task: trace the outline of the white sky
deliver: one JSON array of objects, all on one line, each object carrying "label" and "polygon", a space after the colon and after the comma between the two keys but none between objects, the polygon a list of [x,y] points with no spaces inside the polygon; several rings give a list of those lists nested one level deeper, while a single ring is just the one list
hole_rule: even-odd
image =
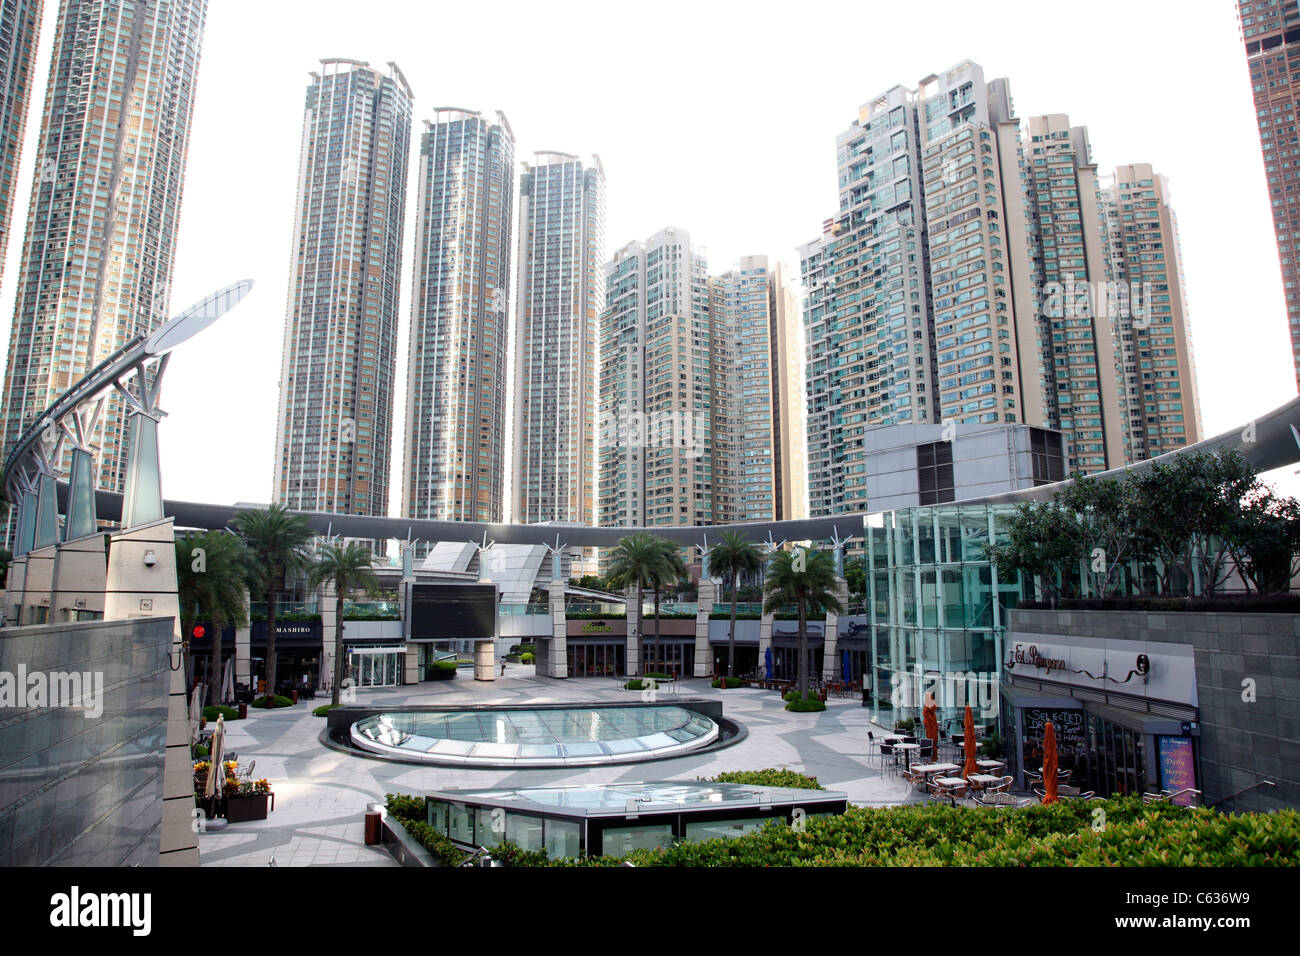
[{"label": "white sky", "polygon": [[[163,394],[162,456],[165,497],[222,503],[270,500],[277,401],[302,109],[309,73],[323,56],[398,62],[416,94],[414,141],[435,105],[504,111],[514,128],[518,158],[546,149],[601,156],[607,172],[607,252],[670,224],[684,228],[707,249],[711,272],[722,272],[743,254],[765,254],[798,267],[797,246],[820,235],[820,222],[837,211],[834,138],[855,119],[859,105],[895,84],[911,85],[968,57],[984,66],[986,78],[1009,77],[1018,116],[1065,112],[1087,127],[1103,175],[1119,163],[1148,162],[1168,178],[1180,224],[1205,433],[1212,436],[1296,396],[1281,282],[1246,64],[1231,0],[1092,0],[1084,4],[958,0],[771,3],[663,0],[655,3],[348,0],[211,0],[201,64],[172,298],[172,313],[235,279],[253,278],[257,287],[236,310],[174,353]],[[36,90],[0,304],[7,343],[56,4],[48,4]],[[399,338],[391,514],[398,512],[414,217],[407,215]],[[407,209],[414,207],[416,165],[413,150]],[[1288,468],[1283,488],[1300,491]]]}]

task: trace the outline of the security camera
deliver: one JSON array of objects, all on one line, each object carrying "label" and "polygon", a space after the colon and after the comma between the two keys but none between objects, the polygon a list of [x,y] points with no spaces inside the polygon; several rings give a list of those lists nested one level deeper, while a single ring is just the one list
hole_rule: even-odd
[{"label": "security camera", "polygon": [[152,567],[156,565],[157,559],[155,552],[152,550],[147,550],[144,556],[144,564],[148,567]]}]

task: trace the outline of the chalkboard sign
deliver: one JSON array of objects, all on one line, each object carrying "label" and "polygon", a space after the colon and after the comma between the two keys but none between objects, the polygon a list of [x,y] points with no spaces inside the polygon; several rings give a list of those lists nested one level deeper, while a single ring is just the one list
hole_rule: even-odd
[{"label": "chalkboard sign", "polygon": [[1070,710],[1035,708],[1025,708],[1022,713],[1025,754],[1025,766],[1035,770],[1042,762],[1042,750],[1046,722],[1052,722],[1055,731],[1058,755],[1063,769],[1074,769],[1075,759],[1083,757],[1086,752],[1086,719],[1082,710]]}]

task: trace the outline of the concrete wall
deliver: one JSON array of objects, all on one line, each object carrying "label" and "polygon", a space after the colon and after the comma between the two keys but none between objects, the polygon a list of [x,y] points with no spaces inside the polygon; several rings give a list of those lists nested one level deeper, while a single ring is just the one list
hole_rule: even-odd
[{"label": "concrete wall", "polygon": [[[1012,647],[1020,634],[1044,634],[1192,645],[1200,726],[1199,771],[1206,802],[1213,802],[1264,779],[1277,783],[1278,790],[1257,790],[1223,806],[1228,809],[1253,810],[1300,806],[1300,615],[1284,614],[1057,610],[1013,610],[1005,646]],[[1249,699],[1247,680],[1253,683],[1253,701]]]},{"label": "concrete wall", "polygon": [[0,865],[121,866],[158,864],[163,808],[165,755],[174,621],[170,618],[141,618],[129,620],[54,624],[0,630],[0,671],[7,680],[23,666],[28,674],[54,671],[102,674],[101,716],[87,716],[88,707],[0,707]]}]

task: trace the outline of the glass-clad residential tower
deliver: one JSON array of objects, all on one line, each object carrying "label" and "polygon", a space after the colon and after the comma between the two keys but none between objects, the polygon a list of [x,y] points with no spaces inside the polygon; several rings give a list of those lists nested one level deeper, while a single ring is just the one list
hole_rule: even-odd
[{"label": "glass-clad residential tower", "polygon": [[412,117],[412,92],[394,63],[384,72],[357,60],[325,59],[308,87],[303,128],[290,283],[283,348],[274,500],[296,510],[382,515],[387,514],[393,419],[392,410],[407,173]]},{"label": "glass-clad residential tower", "polygon": [[514,521],[524,523],[555,521],[593,524],[595,516],[595,424],[597,320],[604,303],[604,247],[605,173],[597,156],[589,164],[572,155],[550,152],[536,154],[534,164],[525,164],[520,183],[516,311],[513,473]]},{"label": "glass-clad residential tower", "polygon": [[503,114],[498,112],[494,121],[468,109],[440,108],[426,125],[421,139],[408,376],[402,512],[406,517],[471,521],[502,521],[504,509],[506,378],[511,239],[514,191],[514,136]]},{"label": "glass-clad residential tower", "polygon": [[604,267],[607,293],[601,324],[599,525],[606,526],[696,525],[714,523],[714,486],[712,467],[712,340],[705,259],[684,229],[666,228],[645,241],[624,245]]},{"label": "glass-clad residential tower", "polygon": [[8,246],[25,127],[35,69],[35,58],[43,8],[43,0],[0,0],[0,276],[2,276],[4,253]]},{"label": "glass-clad residential tower", "polygon": [[[59,10],[29,211],[3,397],[3,445],[14,442],[34,416],[83,375],[134,336],[155,329],[169,317],[170,284],[207,0],[139,0],[130,4],[105,0],[63,0]],[[121,402],[114,396],[105,408],[95,437],[99,488],[121,490],[125,473],[126,442]]]},{"label": "glass-clad residential tower", "polygon": [[839,212],[823,223],[822,237],[799,248],[805,294],[808,496],[811,515],[864,511],[867,507],[863,431],[870,424],[939,422],[935,369],[933,321],[926,272],[926,242],[921,187],[916,93],[896,86],[861,107],[859,119],[836,140],[839,181]]},{"label": "glass-clad residential tower", "polygon": [[714,521],[737,522],[800,517],[806,496],[806,475],[801,465],[803,454],[802,350],[797,347],[802,334],[797,303],[780,266],[769,268],[767,256],[745,256],[732,271],[709,279],[712,332],[712,398]]},{"label": "glass-clad residential tower", "polygon": [[1300,200],[1295,193],[1300,185],[1300,167],[1294,143],[1296,126],[1300,113],[1300,85],[1295,80],[1300,71],[1300,4],[1295,0],[1237,0],[1240,34],[1244,43],[1279,258],[1296,375],[1300,385]]}]

